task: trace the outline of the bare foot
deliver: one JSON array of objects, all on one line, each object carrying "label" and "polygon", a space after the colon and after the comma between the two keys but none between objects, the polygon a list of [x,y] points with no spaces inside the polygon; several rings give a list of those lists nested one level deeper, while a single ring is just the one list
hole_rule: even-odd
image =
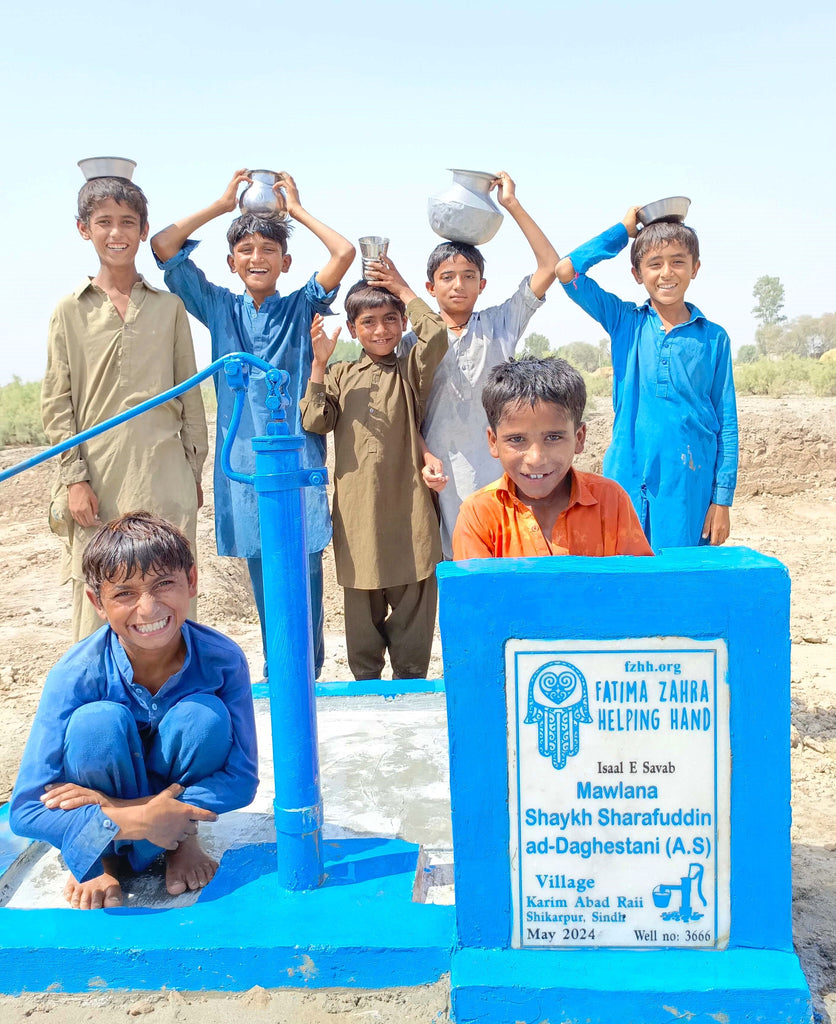
[{"label": "bare foot", "polygon": [[196,890],[208,884],[214,876],[219,864],[203,850],[197,835],[193,835],[180,842],[176,850],[166,851],[166,889],[170,895],[179,895],[188,890]]},{"label": "bare foot", "polygon": [[65,886],[64,896],[73,909],[107,909],[123,906],[123,894],[117,876],[118,858],[102,858],[104,869],[102,874],[85,882],[79,882],[71,874]]}]

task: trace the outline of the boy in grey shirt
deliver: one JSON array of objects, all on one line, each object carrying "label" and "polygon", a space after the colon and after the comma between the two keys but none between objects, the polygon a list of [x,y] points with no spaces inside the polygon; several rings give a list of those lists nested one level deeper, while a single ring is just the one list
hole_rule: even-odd
[{"label": "boy in grey shirt", "polygon": [[[484,259],[478,249],[466,243],[443,242],[429,255],[426,290],[437,300],[441,317],[448,326],[449,350],[436,371],[421,430],[429,451],[441,461],[439,476],[450,480],[439,494],[443,554],[452,559],[452,535],[461,501],[496,478],[496,464],[486,445],[487,422],[481,402],[481,391],[492,367],[513,355],[533,313],[543,304],[545,293],[555,279],[556,251],[516,197],[514,181],[503,171],[495,179],[498,201],[518,224],[533,251],[538,265],[532,275],[524,279],[515,293],[502,304],[478,312],[473,310],[486,282],[483,276]],[[412,331],[403,337],[398,354],[404,354],[418,341]]]}]

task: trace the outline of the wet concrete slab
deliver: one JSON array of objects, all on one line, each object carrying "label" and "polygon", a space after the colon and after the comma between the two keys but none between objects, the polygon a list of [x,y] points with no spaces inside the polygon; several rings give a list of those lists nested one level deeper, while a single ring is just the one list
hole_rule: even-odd
[{"label": "wet concrete slab", "polygon": [[[317,713],[321,784],[324,809],[323,840],[373,837],[403,840],[420,848],[420,867],[416,895],[426,902],[452,903],[452,854],[445,699],[443,693],[411,693],[392,697],[376,695],[317,697]],[[13,836],[0,830],[0,906],[12,909],[64,909],[63,888],[67,873],[59,853],[44,843],[31,843]],[[218,822],[201,826],[201,841],[208,852],[220,862],[234,851],[277,842],[272,810],[274,792],[268,699],[261,697],[255,699],[259,752],[259,787],[255,800],[247,808],[220,816]],[[123,879],[127,907],[175,909],[195,904],[199,892],[172,897],[165,892],[163,858],[140,875]]]}]

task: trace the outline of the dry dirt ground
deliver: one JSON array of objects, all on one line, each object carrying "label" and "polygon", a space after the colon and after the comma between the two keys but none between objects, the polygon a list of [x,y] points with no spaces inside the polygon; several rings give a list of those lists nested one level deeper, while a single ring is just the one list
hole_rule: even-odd
[{"label": "dry dirt ground", "polygon": [[[741,402],[741,479],[732,515],[732,541],[780,558],[790,570],[793,588],[792,624],[793,817],[794,919],[796,947],[820,1011],[836,1020],[836,841],[836,677],[833,672],[836,641],[836,592],[832,583],[836,542],[836,398],[801,397],[777,399],[745,397]],[[58,542],[47,530],[45,512],[52,467],[44,464],[0,485],[0,802],[7,800],[46,672],[69,644],[69,591],[57,586]],[[72,1024],[154,1013],[153,1021],[209,1024],[234,1017],[244,1022],[311,1024],[318,1022],[446,1022],[447,988],[442,982],[416,990],[295,992],[201,993],[121,993],[66,996],[53,993],[0,999],[0,1019],[10,1024],[47,1014],[54,1024]],[[255,678],[260,667],[258,626],[243,565],[213,554],[211,489],[199,525],[200,619],[232,636],[247,652]],[[329,551],[325,561],[327,656],[324,679],[350,678],[343,653],[341,600]],[[599,399],[590,407],[588,450],[578,461],[582,468],[598,469],[611,427],[606,401]],[[32,456],[32,449],[0,449],[0,469]],[[431,674],[441,674],[440,660],[436,656]]]}]

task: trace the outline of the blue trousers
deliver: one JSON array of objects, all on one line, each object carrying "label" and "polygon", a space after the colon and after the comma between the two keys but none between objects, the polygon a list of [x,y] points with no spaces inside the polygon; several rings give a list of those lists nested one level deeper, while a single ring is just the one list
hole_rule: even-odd
[{"label": "blue trousers", "polygon": [[[311,605],[312,629],[315,669],[313,678],[318,678],[324,664],[324,626],[322,552],[308,553],[310,601]],[[247,557],[247,562],[260,623],[264,658],[264,677],[268,676],[264,594],[262,560],[261,556]]]},{"label": "blue trousers", "polygon": [[[232,726],[228,711],[221,700],[211,694],[195,694],[181,700],[163,716],[156,731],[143,737],[129,708],[116,702],[98,701],[79,707],[70,717],[65,735],[64,756],[64,777],[67,781],[98,790],[110,796],[131,799],[158,793],[174,782],[186,786],[199,782],[221,769],[226,762],[232,746]],[[141,871],[160,855],[162,848],[145,840],[134,841],[116,840],[103,854],[126,855],[134,871]]]}]

